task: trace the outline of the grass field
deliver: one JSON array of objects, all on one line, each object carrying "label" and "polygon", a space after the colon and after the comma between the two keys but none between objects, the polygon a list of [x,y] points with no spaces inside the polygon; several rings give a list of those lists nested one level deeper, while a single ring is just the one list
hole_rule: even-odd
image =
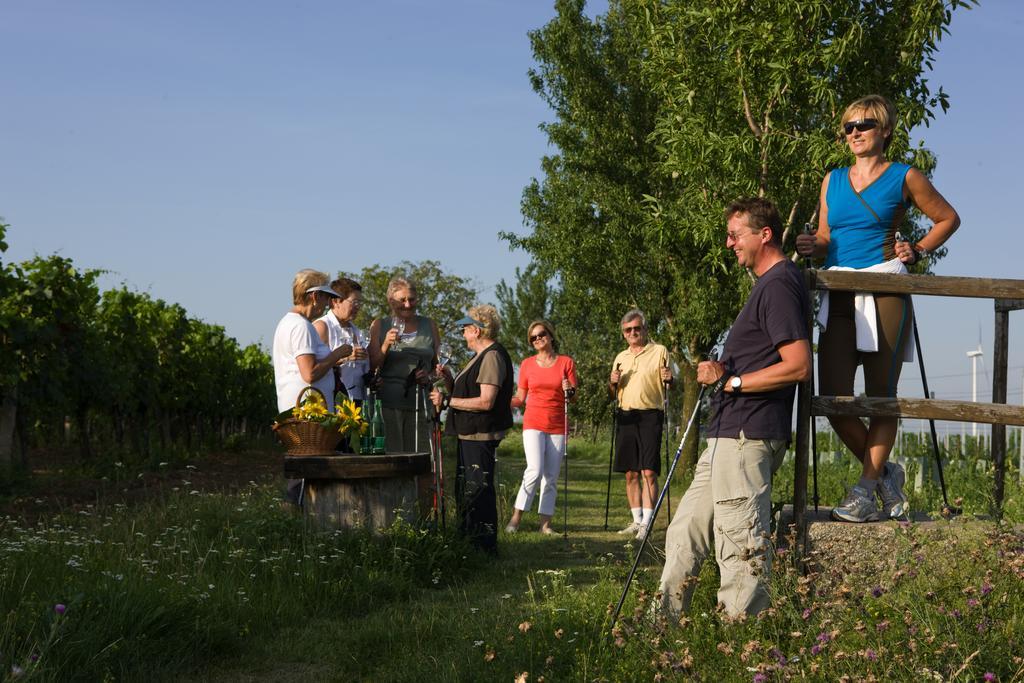
[{"label": "grass field", "polygon": [[[21,680],[187,680],[199,681],[306,680],[442,681],[815,680],[1019,680],[1024,674],[1024,537],[1009,524],[962,519],[930,525],[886,523],[887,534],[817,558],[818,571],[804,577],[781,555],[771,584],[775,607],[757,619],[728,624],[715,613],[716,568],[706,565],[689,619],[679,626],[644,619],[662,562],[664,513],[616,634],[609,634],[609,607],[618,597],[638,542],[613,532],[628,521],[620,477],[614,477],[610,531],[603,530],[608,444],[578,441],[571,446],[568,538],[535,534],[536,514],[527,515],[519,534],[501,536],[498,560],[481,556],[454,537],[397,525],[383,533],[315,533],[278,504],[274,487],[253,485],[237,494],[174,492],[140,505],[103,505],[26,525],[8,517],[0,530],[0,677]],[[500,519],[507,520],[523,464],[515,437],[510,437],[499,452]],[[965,469],[949,472],[949,486],[970,513],[987,511],[986,474]],[[834,503],[854,475],[843,463],[821,468],[822,502]],[[930,488],[912,500],[919,509],[938,510],[939,494]],[[1008,521],[1019,524],[1020,491],[1009,486]],[[778,474],[777,502],[791,495],[791,470]],[[681,480],[672,488],[675,503],[685,487]],[[561,530],[562,499],[555,524]]]}]

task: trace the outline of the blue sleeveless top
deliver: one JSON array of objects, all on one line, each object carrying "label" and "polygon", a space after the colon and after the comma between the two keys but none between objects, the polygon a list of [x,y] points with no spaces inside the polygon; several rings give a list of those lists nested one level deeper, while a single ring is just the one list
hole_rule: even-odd
[{"label": "blue sleeveless top", "polygon": [[895,232],[910,204],[903,199],[904,179],[911,166],[894,162],[859,194],[855,192],[849,178],[849,168],[834,169],[830,174],[826,194],[830,240],[825,267],[838,266],[856,268],[864,268],[882,263],[895,257]]}]

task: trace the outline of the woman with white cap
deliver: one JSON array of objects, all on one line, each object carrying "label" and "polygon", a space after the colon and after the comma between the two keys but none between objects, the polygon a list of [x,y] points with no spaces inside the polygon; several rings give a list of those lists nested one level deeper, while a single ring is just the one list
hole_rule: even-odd
[{"label": "woman with white cap", "polygon": [[334,380],[332,368],[353,353],[351,345],[342,344],[332,351],[319,337],[312,322],[322,314],[331,298],[337,298],[338,294],[328,287],[329,276],[325,273],[311,269],[305,269],[298,272],[293,281],[293,306],[278,323],[273,340],[272,354],[279,411],[284,411],[295,407],[300,392],[307,386],[312,386],[320,390],[326,399],[328,410],[333,411],[334,403]]},{"label": "woman with white cap", "polygon": [[[311,321],[323,313],[330,299],[339,295],[327,286],[330,277],[325,273],[311,269],[302,269],[293,278],[293,306],[278,323],[273,340],[272,355],[279,413],[294,408],[301,392],[309,385],[323,392],[329,412],[334,410],[334,376],[331,369],[352,353],[352,347],[344,343],[332,351],[318,335]],[[285,499],[295,504],[299,503],[302,480],[289,479]]]}]

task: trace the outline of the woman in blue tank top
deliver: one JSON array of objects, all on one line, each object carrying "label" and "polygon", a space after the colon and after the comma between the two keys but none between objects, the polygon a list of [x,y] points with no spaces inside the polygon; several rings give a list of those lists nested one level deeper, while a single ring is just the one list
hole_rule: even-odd
[{"label": "woman in blue tank top", "polygon": [[[845,141],[855,159],[852,167],[832,170],[821,185],[817,234],[797,237],[797,251],[804,256],[825,258],[825,268],[901,273],[944,243],[961,224],[958,214],[921,172],[905,164],[888,161],[885,155],[891,141],[897,112],[885,97],[871,95],[853,102],[843,114],[841,125]],[[894,397],[904,355],[911,337],[913,314],[910,296],[829,291],[821,306],[828,312],[824,329],[819,336],[819,390],[822,395],[852,395],[857,365],[864,365],[865,394],[877,397]],[[903,467],[887,461],[899,427],[897,417],[871,418],[867,426],[857,417],[830,417],[830,422],[838,435],[862,464],[862,475],[845,500],[832,513],[835,518],[856,523],[905,516],[908,511]],[[934,223],[918,243],[896,242],[895,234],[912,204]],[[876,493],[882,501],[881,511],[875,500]]]}]

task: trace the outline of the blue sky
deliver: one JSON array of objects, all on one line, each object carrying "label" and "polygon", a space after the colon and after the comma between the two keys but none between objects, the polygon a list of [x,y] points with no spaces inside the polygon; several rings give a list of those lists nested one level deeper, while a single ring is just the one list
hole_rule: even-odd
[{"label": "blue sky", "polygon": [[[50,0],[6,0],[0,7],[0,213],[10,225],[8,259],[59,252],[83,267],[107,269],[106,287],[121,283],[182,305],[193,315],[222,325],[240,341],[268,343],[279,316],[288,308],[290,278],[299,267],[356,271],[365,265],[431,258],[479,283],[487,300],[497,282],[528,262],[524,253],[510,253],[496,232],[521,229],[520,197],[548,146],[537,125],[551,116],[525,77],[532,60],[526,33],[544,24],[554,13],[550,0],[382,0],[372,3],[290,2],[54,2]],[[1024,38],[1024,3],[990,0],[972,11],[957,12],[929,80],[950,92],[953,108],[920,134],[940,158],[934,182],[964,218],[939,274],[1022,278],[1019,212],[1022,102],[1018,47]],[[990,302],[919,298],[917,305],[932,389],[942,398],[968,398],[971,370],[965,352],[982,340],[987,374],[979,376],[980,398],[990,400],[993,311]],[[1010,400],[1020,402],[1024,354],[1024,311],[1011,315]],[[900,392],[920,395],[918,372],[908,366]]]}]

